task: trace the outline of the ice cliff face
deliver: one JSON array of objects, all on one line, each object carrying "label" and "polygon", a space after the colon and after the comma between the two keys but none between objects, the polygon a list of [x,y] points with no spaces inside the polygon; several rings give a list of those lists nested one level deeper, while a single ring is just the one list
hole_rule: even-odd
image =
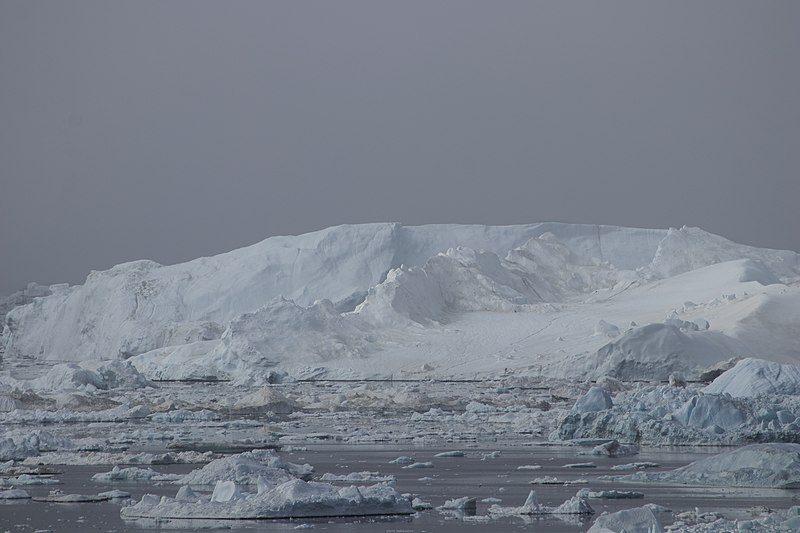
[{"label": "ice cliff face", "polygon": [[[410,227],[395,224],[339,226],[296,237],[274,237],[240,250],[170,266],[140,260],[90,274],[83,286],[53,286],[10,310],[5,319],[6,356],[68,361],[98,360],[147,355],[131,360],[150,377],[177,377],[164,364],[184,365],[184,373],[198,378],[209,373],[229,377],[257,368],[265,371],[291,364],[329,365],[344,359],[355,369],[378,354],[402,352],[410,364],[431,359],[438,338],[470,316],[487,317],[487,325],[505,315],[533,329],[527,339],[566,338],[568,350],[549,345],[527,348],[552,355],[550,363],[571,355],[597,352],[599,338],[571,342],[568,334],[580,329],[584,322],[598,323],[619,302],[628,304],[626,317],[646,323],[677,305],[672,299],[678,292],[668,282],[688,275],[681,289],[702,302],[698,310],[716,309],[726,302],[722,289],[759,291],[766,286],[789,287],[800,275],[800,261],[797,253],[745,247],[691,227],[678,230],[647,230],[606,226],[549,223],[518,226],[443,225]],[[617,367],[649,346],[677,345],[684,357],[694,361],[696,352],[708,353],[709,333],[673,332],[664,326],[657,335],[626,334],[598,360],[583,366],[625,378]],[[727,330],[711,332],[722,340],[711,344],[722,351],[709,359],[729,358],[737,331],[753,334],[758,318],[742,305]],[[796,309],[796,296],[773,291],[765,297]],[[528,346],[511,337],[497,336],[494,348]],[[773,343],[784,359],[793,357],[787,341]],[[657,365],[663,353],[648,348],[646,365]],[[478,356],[477,342],[465,347],[462,354]],[[531,324],[548,314],[549,325],[534,328]],[[709,294],[715,296],[720,305],[707,303]],[[715,270],[702,276],[703,266]]]}]

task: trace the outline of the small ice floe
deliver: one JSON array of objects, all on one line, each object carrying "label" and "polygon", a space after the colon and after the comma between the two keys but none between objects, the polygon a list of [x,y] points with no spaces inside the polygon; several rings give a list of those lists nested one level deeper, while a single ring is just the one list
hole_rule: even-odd
[{"label": "small ice floe", "polygon": [[598,517],[587,533],[618,533],[633,532],[664,533],[664,529],[656,513],[648,506],[638,507],[640,508],[629,509],[613,513],[603,514]]},{"label": "small ice floe", "polygon": [[92,476],[92,480],[109,482],[118,481],[136,481],[140,480],[161,481],[174,481],[182,478],[183,476],[175,474],[161,474],[149,468],[130,467],[121,469],[115,465],[110,472],[97,473]]},{"label": "small ice floe", "polygon": [[541,465],[522,465],[517,467],[517,470],[539,470],[542,468]]},{"label": "small ice floe", "polygon": [[587,497],[593,499],[639,499],[644,498],[644,494],[640,492],[630,491],[606,490],[601,491],[592,491],[588,492]]},{"label": "small ice floe", "polygon": [[339,481],[354,482],[364,482],[368,481],[375,482],[388,482],[396,480],[393,475],[381,475],[377,472],[364,471],[360,472],[355,472],[344,475],[340,475],[329,473],[324,473],[319,480],[329,482]]},{"label": "small ice floe", "polygon": [[477,500],[478,499],[466,496],[464,497],[445,501],[443,505],[435,508],[440,511],[448,511],[461,513],[474,516],[477,511]]},{"label": "small ice floe", "polygon": [[417,479],[417,481],[427,483],[434,481],[434,479],[433,477],[425,476],[426,477],[421,477]]},{"label": "small ice floe", "polygon": [[26,499],[30,499],[32,497],[28,491],[21,489],[9,489],[7,490],[0,490],[0,500]]},{"label": "small ice floe", "polygon": [[414,510],[419,511],[434,508],[430,502],[426,502],[416,496],[412,501],[411,505]]},{"label": "small ice floe", "polygon": [[564,481],[560,480],[556,477],[552,476],[542,476],[544,477],[535,478],[529,482],[529,484],[536,485],[574,485],[586,484],[589,482],[584,479],[568,480]]},{"label": "small ice floe", "polygon": [[115,490],[108,491],[99,493],[98,496],[102,497],[106,497],[110,499],[120,499],[131,498],[131,493],[124,491],[115,489]]},{"label": "small ice floe", "polygon": [[493,451],[491,452],[482,454],[481,458],[482,462],[488,459],[495,459],[500,457],[502,452],[498,451]]},{"label": "small ice floe", "polygon": [[397,464],[404,465],[414,463],[415,461],[412,457],[406,456],[400,456],[395,459],[391,461],[390,460],[390,464]]},{"label": "small ice floe", "polygon": [[446,458],[451,457],[449,458],[458,457],[465,457],[465,452],[459,450],[455,450],[453,451],[449,451],[438,453],[433,456],[436,458]]},{"label": "small ice floe", "polygon": [[552,476],[545,476],[541,477],[535,478],[529,482],[529,484],[542,485],[553,485],[560,484],[564,483],[556,477]]},{"label": "small ice floe", "polygon": [[482,503],[487,503],[494,504],[502,502],[502,499],[497,498],[493,497],[489,497],[481,500]]},{"label": "small ice floe", "polygon": [[432,462],[415,462],[413,463],[412,463],[402,467],[404,469],[417,469],[430,468],[434,468],[434,466]]},{"label": "small ice floe", "polygon": [[611,440],[611,441],[594,447],[591,452],[594,455],[613,457],[629,456],[638,454],[639,450],[638,446],[631,444],[622,444],[615,440]]},{"label": "small ice floe", "polygon": [[563,468],[581,469],[585,469],[596,468],[595,464],[591,462],[586,462],[582,463],[575,463],[567,464],[563,465]]},{"label": "small ice floe", "polygon": [[661,466],[659,463],[651,462],[636,462],[632,463],[629,463],[611,466],[611,470],[642,470],[650,468],[657,468]]},{"label": "small ice floe", "polygon": [[35,485],[47,485],[60,484],[60,481],[48,475],[38,475],[20,474],[19,476],[4,478],[0,478],[0,487],[7,487]]},{"label": "small ice floe", "polygon": [[488,511],[490,515],[497,516],[528,515],[543,515],[547,514],[566,515],[584,515],[593,514],[594,512],[587,500],[587,489],[583,489],[574,496],[557,507],[552,507],[541,505],[538,501],[536,493],[532,490],[529,494],[524,504],[519,507],[502,507],[498,505],[492,505]]},{"label": "small ice floe", "polygon": [[31,499],[38,502],[59,503],[93,503],[111,500],[113,498],[108,493],[104,493],[92,495],[78,494],[65,494],[61,491],[56,489],[51,491],[47,496],[35,496]]},{"label": "small ice floe", "polygon": [[244,495],[237,484],[232,481],[217,481],[210,499],[211,502],[223,503],[236,501],[242,499]]}]

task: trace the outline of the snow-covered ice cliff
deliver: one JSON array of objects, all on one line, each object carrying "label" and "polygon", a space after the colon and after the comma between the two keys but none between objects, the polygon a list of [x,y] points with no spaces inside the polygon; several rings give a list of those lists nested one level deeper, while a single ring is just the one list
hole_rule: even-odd
[{"label": "snow-covered ice cliff", "polygon": [[676,371],[691,377],[721,360],[753,356],[780,362],[800,361],[800,327],[800,257],[796,252],[769,250],[740,245],[695,228],[652,230],[606,226],[545,223],[519,226],[438,225],[411,227],[391,223],[339,226],[296,237],[274,237],[241,249],[168,267],[143,259],[90,274],[83,286],[54,285],[12,305],[5,318],[5,357],[63,361],[127,359],[149,379],[217,378],[255,383],[286,374],[301,377],[429,377],[483,375],[505,371],[579,378],[609,375],[625,379],[664,379]]}]

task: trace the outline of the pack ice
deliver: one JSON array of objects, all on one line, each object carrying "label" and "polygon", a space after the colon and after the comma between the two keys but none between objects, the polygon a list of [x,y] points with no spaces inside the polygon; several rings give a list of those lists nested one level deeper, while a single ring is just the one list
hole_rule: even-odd
[{"label": "pack ice", "polygon": [[[691,380],[721,361],[752,356],[785,364],[800,359],[798,342],[800,260],[797,253],[746,247],[695,228],[652,230],[607,226],[542,223],[522,226],[500,226],[372,224],[334,227],[301,236],[272,238],[232,252],[166,267],[144,259],[90,274],[83,285],[32,286],[0,304],[5,314],[3,337],[6,359],[81,363],[126,359],[147,379],[222,379],[249,384],[268,383],[288,378],[439,377],[495,375],[503,371],[565,378],[610,376],[628,380],[666,379],[676,372]],[[72,366],[70,380],[102,388],[104,380]],[[40,386],[52,386],[57,376],[51,376]]]}]

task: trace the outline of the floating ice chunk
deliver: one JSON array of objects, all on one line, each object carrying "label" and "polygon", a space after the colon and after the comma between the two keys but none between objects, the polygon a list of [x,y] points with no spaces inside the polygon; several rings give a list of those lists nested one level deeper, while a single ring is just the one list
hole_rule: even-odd
[{"label": "floating ice chunk", "polygon": [[453,511],[459,511],[466,514],[470,513],[474,514],[477,510],[477,499],[466,496],[464,497],[450,500],[446,500],[443,505],[437,508],[438,510]]},{"label": "floating ice chunk", "polygon": [[131,494],[125,491],[115,489],[114,490],[98,493],[98,497],[106,497],[110,499],[119,499],[130,498]]},{"label": "floating ice chunk", "polygon": [[636,462],[624,464],[615,465],[610,468],[613,470],[641,470],[649,468],[657,468],[661,466],[659,463],[651,462]]},{"label": "floating ice chunk", "polygon": [[571,410],[576,413],[587,413],[601,411],[613,408],[613,403],[611,397],[605,390],[599,387],[592,387],[584,395],[580,396]]},{"label": "floating ice chunk", "polygon": [[466,455],[464,451],[454,450],[456,451],[451,451],[441,452],[434,455],[435,458],[456,457],[463,457]]},{"label": "floating ice chunk", "polygon": [[200,498],[191,488],[189,485],[184,485],[179,488],[175,497],[175,501],[192,502],[197,502]]},{"label": "floating ice chunk", "polygon": [[15,486],[44,485],[52,485],[61,483],[60,481],[49,476],[22,474],[18,476],[6,478],[0,478],[0,487],[8,486],[9,487]]},{"label": "floating ice chunk", "polygon": [[211,502],[217,502],[222,503],[234,501],[242,498],[243,496],[238,486],[232,481],[217,481],[211,496]]},{"label": "floating ice chunk", "polygon": [[600,455],[612,457],[631,456],[639,453],[639,447],[633,444],[621,444],[616,440],[612,440],[608,442],[594,447],[591,453],[594,455]]},{"label": "floating ice chunk", "polygon": [[289,414],[295,411],[298,407],[297,403],[289,399],[279,391],[273,387],[265,386],[253,393],[243,397],[234,404],[234,409],[245,410],[249,410],[270,411],[277,414]]},{"label": "floating ice chunk", "polygon": [[529,484],[544,485],[560,484],[564,483],[556,477],[550,476],[542,476],[544,477],[535,478],[529,482]]},{"label": "floating ice chunk", "polygon": [[296,477],[309,480],[313,473],[313,468],[309,465],[300,465],[287,462],[270,450],[255,450],[214,460],[200,469],[193,471],[179,479],[175,483],[193,485],[212,485],[219,481],[232,481],[240,485],[256,485],[260,476],[263,483],[267,483],[274,487]]},{"label": "floating ice chunk", "polygon": [[776,363],[754,358],[747,358],[740,361],[732,368],[723,373],[702,390],[708,394],[728,394],[734,397],[754,397],[779,394],[792,395],[800,394],[800,366]]},{"label": "floating ice chunk", "polygon": [[434,466],[432,462],[415,462],[402,467],[404,469],[415,469],[430,468],[434,468]]},{"label": "floating ice chunk", "polygon": [[594,512],[587,500],[588,491],[584,488],[574,496],[570,498],[557,507],[550,507],[539,504],[535,491],[531,490],[524,504],[519,507],[504,507],[497,505],[492,505],[488,511],[490,515],[497,516],[530,515],[543,515],[547,514],[564,515],[584,515],[593,514]]},{"label": "floating ice chunk", "polygon": [[563,468],[581,469],[592,468],[596,468],[596,464],[589,462],[586,462],[582,463],[575,463],[567,464],[563,465]]},{"label": "floating ice chunk", "polygon": [[25,490],[21,489],[9,489],[7,490],[0,490],[0,500],[25,499],[30,499],[31,497],[30,493]]},{"label": "floating ice chunk", "polygon": [[423,510],[430,509],[434,508],[430,502],[426,502],[417,497],[413,498],[411,505],[413,509],[418,511]]},{"label": "floating ice chunk", "polygon": [[651,533],[664,533],[664,529],[655,513],[649,507],[645,506],[599,516],[587,533],[630,533],[634,532]]},{"label": "floating ice chunk", "polygon": [[538,470],[542,468],[541,465],[522,465],[517,467],[517,470]]},{"label": "floating ice chunk", "polygon": [[363,482],[367,481],[384,482],[394,481],[394,476],[390,475],[383,476],[376,472],[364,471],[362,472],[355,472],[344,475],[339,475],[330,473],[326,473],[321,476],[321,481],[340,481]]},{"label": "floating ice chunk", "polygon": [[409,498],[400,496],[392,487],[385,484],[378,484],[367,487],[352,486],[339,489],[327,483],[309,482],[294,478],[260,494],[240,493],[240,498],[222,502],[211,501],[181,502],[171,498],[146,495],[138,502],[121,509],[121,517],[128,519],[142,518],[251,519],[346,516],[369,516],[414,513]]},{"label": "floating ice chunk", "polygon": [[639,499],[644,498],[644,494],[640,492],[630,491],[606,490],[601,491],[590,491],[587,493],[587,497],[593,499]]},{"label": "floating ice chunk", "polygon": [[94,495],[74,494],[63,494],[60,490],[55,490],[50,492],[47,496],[35,496],[31,499],[38,502],[61,503],[91,503],[107,501],[113,498],[106,493]]},{"label": "floating ice chunk", "polygon": [[98,481],[124,481],[141,480],[164,481],[174,481],[182,478],[183,476],[175,474],[161,474],[149,468],[146,469],[134,467],[120,469],[117,465],[109,472],[97,473],[92,476],[92,479]]},{"label": "floating ice chunk", "polygon": [[413,458],[408,456],[400,456],[395,459],[391,461],[390,460],[390,464],[410,464],[415,462]]},{"label": "floating ice chunk", "polygon": [[491,452],[482,454],[481,460],[494,459],[498,458],[501,456],[501,452],[496,450]]}]

